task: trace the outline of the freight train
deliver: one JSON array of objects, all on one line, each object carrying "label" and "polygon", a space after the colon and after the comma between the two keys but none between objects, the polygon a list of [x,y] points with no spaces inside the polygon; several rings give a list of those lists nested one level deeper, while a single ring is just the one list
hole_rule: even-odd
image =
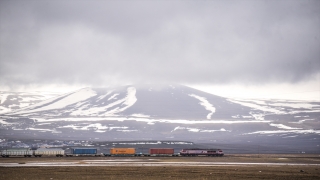
[{"label": "freight train", "polygon": [[65,153],[64,149],[57,148],[53,149],[49,148],[40,148],[36,150],[33,150],[26,148],[22,149],[10,149],[2,150],[0,154],[2,157],[19,156],[29,157],[54,156],[60,157],[67,156],[65,157],[80,156],[223,156],[224,154],[221,149],[216,150],[210,149],[182,149],[179,154],[175,154],[173,148],[150,148],[148,154],[136,153],[136,148],[111,148],[109,153],[104,153],[98,154],[96,148],[71,148],[71,153]]}]

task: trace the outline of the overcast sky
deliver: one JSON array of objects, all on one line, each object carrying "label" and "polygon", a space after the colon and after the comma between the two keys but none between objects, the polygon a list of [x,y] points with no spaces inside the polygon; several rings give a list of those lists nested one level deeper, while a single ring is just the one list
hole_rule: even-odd
[{"label": "overcast sky", "polygon": [[312,90],[320,100],[320,0],[282,1],[228,1],[140,1],[136,0],[130,1],[81,1],[77,0],[49,1],[42,0],[34,1],[29,0],[15,1],[0,0],[0,90],[15,90],[23,88],[38,87],[38,88],[59,86],[81,87],[79,86],[105,87],[111,85],[135,83],[180,83],[198,87],[208,87],[209,91],[213,89],[234,88],[250,88],[254,91],[269,88],[277,89],[281,88],[284,92],[274,92],[280,94],[287,93],[304,93]]}]

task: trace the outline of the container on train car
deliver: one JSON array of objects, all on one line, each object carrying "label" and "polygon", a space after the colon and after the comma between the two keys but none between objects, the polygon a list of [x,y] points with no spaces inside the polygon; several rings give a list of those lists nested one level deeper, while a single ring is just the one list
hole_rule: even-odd
[{"label": "container on train car", "polygon": [[32,150],[28,148],[19,148],[15,149],[6,149],[1,151],[1,156],[3,157],[18,156],[31,157],[33,154]]},{"label": "container on train car", "polygon": [[72,154],[97,154],[97,149],[95,148],[72,148]]},{"label": "container on train car", "polygon": [[169,156],[170,155],[174,155],[174,149],[172,148],[151,148],[149,149],[149,153],[152,157],[152,155],[154,156],[165,155]]},{"label": "container on train car", "polygon": [[72,156],[100,156],[97,153],[97,148],[71,148],[71,154],[66,154],[67,157]]},{"label": "container on train car", "polygon": [[110,151],[110,155],[137,155],[135,154],[136,152],[135,148],[111,148]]},{"label": "container on train car", "polygon": [[65,152],[63,149],[59,148],[53,148],[55,149],[51,148],[53,149],[49,148],[40,148],[36,150],[35,150],[33,154],[36,157],[40,157],[44,155],[47,156],[52,156],[63,157],[63,156]]}]

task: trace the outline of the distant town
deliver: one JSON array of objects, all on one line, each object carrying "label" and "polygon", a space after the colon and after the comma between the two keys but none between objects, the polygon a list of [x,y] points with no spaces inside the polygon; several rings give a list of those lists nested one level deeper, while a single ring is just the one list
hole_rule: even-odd
[{"label": "distant town", "polygon": [[75,146],[94,146],[93,142],[91,141],[72,141],[50,140],[23,140],[25,141],[19,140],[14,140],[4,139],[0,139],[0,147],[1,149],[10,148],[51,148],[56,147]]},{"label": "distant town", "polygon": [[129,146],[134,146],[153,145],[186,145],[194,145],[194,143],[193,142],[183,141],[131,141],[109,142],[101,142],[82,140],[18,140],[4,139],[0,139],[0,149],[15,148],[29,148],[33,149],[42,148],[68,147],[72,147],[95,146],[126,146],[131,145]]}]

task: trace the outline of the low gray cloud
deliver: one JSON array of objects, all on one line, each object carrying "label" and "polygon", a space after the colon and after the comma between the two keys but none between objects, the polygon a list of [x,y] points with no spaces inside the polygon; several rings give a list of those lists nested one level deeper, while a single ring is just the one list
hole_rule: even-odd
[{"label": "low gray cloud", "polygon": [[253,83],[286,82],[293,83],[307,80],[316,74],[320,72],[320,1],[71,1],[11,1],[1,0],[0,5],[0,85],[5,86],[36,84],[85,84],[95,86],[105,85],[109,83],[187,83],[192,84],[203,83],[207,84],[240,83]]}]

